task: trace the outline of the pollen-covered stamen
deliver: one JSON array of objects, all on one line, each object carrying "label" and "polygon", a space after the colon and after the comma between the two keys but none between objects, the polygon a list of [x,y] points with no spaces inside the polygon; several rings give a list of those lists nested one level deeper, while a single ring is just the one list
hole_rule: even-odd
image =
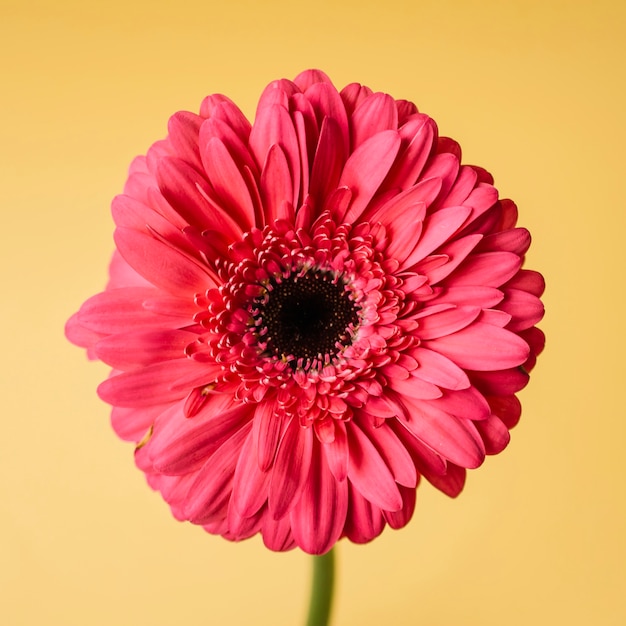
[{"label": "pollen-covered stamen", "polygon": [[307,369],[316,364],[328,363],[345,347],[349,345],[359,322],[359,307],[354,301],[343,280],[330,272],[312,269],[306,271],[295,272],[285,278],[281,276],[270,281],[263,296],[257,302],[253,314],[260,342],[267,345],[264,353],[287,360],[293,369],[300,367]]}]

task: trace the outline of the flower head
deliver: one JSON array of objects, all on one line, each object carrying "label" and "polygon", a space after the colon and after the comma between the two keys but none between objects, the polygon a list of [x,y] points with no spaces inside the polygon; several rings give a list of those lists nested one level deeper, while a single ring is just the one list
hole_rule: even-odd
[{"label": "flower head", "polygon": [[352,83],[339,92],[321,71],[306,71],[293,80],[273,81],[262,94],[253,125],[224,95],[205,98],[198,114],[179,112],[170,119],[169,135],[132,163],[124,193],[113,200],[116,246],[106,290],[86,301],[67,324],[67,337],[113,368],[111,376],[98,387],[101,398],[113,405],[112,424],[119,437],[136,443],[136,462],[178,517],[235,541],[260,533],[269,549],[284,550],[297,546],[310,553],[324,553],[343,537],[365,543],[380,534],[386,524],[399,529],[413,516],[417,486],[422,477],[452,497],[461,492],[467,468],[477,468],[487,455],[502,451],[520,415],[518,393],[543,346],[543,334],[534,326],[543,316],[541,274],[520,268],[531,238],[525,229],[516,227],[517,211],[512,201],[499,199],[491,176],[481,168],[461,164],[461,150],[455,141],[439,136],[435,122],[412,104]]}]

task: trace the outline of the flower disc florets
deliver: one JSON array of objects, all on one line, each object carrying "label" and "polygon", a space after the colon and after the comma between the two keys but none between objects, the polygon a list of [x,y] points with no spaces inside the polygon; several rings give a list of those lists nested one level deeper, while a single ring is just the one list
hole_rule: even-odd
[{"label": "flower disc florets", "polygon": [[490,175],[480,168],[461,164],[461,148],[452,140],[439,137],[435,123],[409,103],[352,83],[339,92],[322,72],[309,70],[292,81],[277,81],[264,90],[253,125],[225,96],[209,96],[197,115],[182,111],[171,118],[168,137],[133,162],[124,194],[113,200],[116,246],[107,289],[86,302],[67,324],[67,337],[113,367],[112,376],[99,387],[100,396],[113,405],[112,425],[122,438],[136,442],[136,462],[170,505],[175,516],[235,541],[261,533],[268,548],[323,553],[342,537],[361,543],[378,536],[386,524],[399,529],[411,519],[421,476],[452,497],[462,490],[466,472],[505,447],[522,410],[516,397],[543,346],[543,334],[534,326],[543,316],[541,274],[521,268],[531,236],[516,225],[517,209],[510,200],[500,200]]}]

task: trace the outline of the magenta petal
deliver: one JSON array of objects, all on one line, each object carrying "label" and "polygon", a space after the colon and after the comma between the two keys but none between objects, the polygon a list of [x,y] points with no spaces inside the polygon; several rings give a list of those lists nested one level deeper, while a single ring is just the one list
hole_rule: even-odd
[{"label": "magenta petal", "polygon": [[323,205],[324,201],[331,191],[337,188],[346,156],[342,151],[342,133],[338,124],[333,118],[325,118],[322,123],[311,172],[310,183],[310,193],[317,204]]},{"label": "magenta petal", "polygon": [[346,479],[348,471],[348,460],[349,454],[346,424],[342,422],[335,423],[335,436],[332,442],[323,444],[326,459],[331,472],[337,481],[341,482]]},{"label": "magenta petal", "polygon": [[148,310],[143,303],[149,298],[159,294],[158,290],[154,288],[143,288],[129,287],[108,290],[92,297],[83,304],[76,317],[76,323],[86,330],[103,335],[124,332],[135,327],[144,329],[153,328],[171,328],[180,325],[189,325],[191,317],[162,315]]},{"label": "magenta petal", "polygon": [[391,528],[396,529],[403,528],[409,522],[413,515],[415,509],[416,499],[416,488],[399,487],[403,502],[403,507],[398,511],[393,512],[389,511],[383,511],[383,516]]},{"label": "magenta petal", "polygon": [[462,225],[470,213],[470,209],[463,207],[450,207],[452,208],[442,209],[427,217],[424,223],[422,234],[418,244],[411,253],[410,257],[407,261],[407,265],[416,263],[432,252],[443,243],[451,238]]},{"label": "magenta petal", "polygon": [[155,363],[151,365],[119,374],[104,381],[98,388],[98,394],[104,401],[114,405],[130,407],[143,407],[175,401],[183,398],[190,390],[175,386],[183,376],[186,380],[190,375],[200,379],[207,383],[212,382],[218,371],[215,364],[208,365],[200,364],[188,358],[182,358],[173,360]]},{"label": "magenta petal", "polygon": [[[436,131],[434,123],[428,116],[417,114],[398,130],[403,141],[403,146],[384,184],[385,188],[406,190],[415,184],[428,160]],[[404,147],[407,138],[409,143]]]},{"label": "magenta petal", "polygon": [[302,428],[296,419],[292,419],[281,441],[272,473],[269,495],[269,510],[274,519],[281,519],[291,508],[300,496],[302,487],[309,474],[312,453],[313,435],[312,428]]},{"label": "magenta petal", "polygon": [[204,120],[201,116],[195,114],[187,111],[179,111],[169,118],[168,125],[168,138],[172,145],[173,150],[183,159],[199,170],[201,163],[198,146],[198,142],[199,130]]},{"label": "magenta petal", "polygon": [[252,432],[247,437],[241,449],[241,453],[235,471],[232,502],[238,514],[245,518],[253,515],[258,512],[267,500],[271,475],[271,471],[264,472],[259,468],[254,433]]},{"label": "magenta petal", "polygon": [[452,463],[448,463],[447,472],[443,475],[424,475],[429,482],[438,489],[450,497],[457,497],[461,492],[465,484],[466,474],[466,469]]},{"label": "magenta petal", "polygon": [[299,149],[296,130],[287,110],[280,105],[272,105],[259,110],[250,135],[250,147],[260,170],[266,161],[268,153],[272,145],[277,144],[282,148],[289,164],[289,168],[295,189],[299,189],[300,181],[300,168]]},{"label": "magenta petal", "polygon": [[412,356],[417,360],[419,367],[411,373],[412,375],[444,388],[454,390],[467,388],[470,384],[467,374],[455,363],[441,354],[423,347],[419,347],[413,351]]},{"label": "magenta petal", "polygon": [[290,513],[293,535],[296,542],[305,552],[312,554],[322,554],[328,551],[340,537],[343,530],[348,508],[348,481],[338,482],[330,471],[324,457],[322,450],[317,444],[313,451],[309,475],[302,489],[302,495]]},{"label": "magenta petal", "polygon": [[[441,310],[435,310],[431,313],[428,307],[422,310],[415,318],[419,320],[419,328],[417,332],[421,340],[426,340],[438,338],[458,331],[466,327],[470,324],[477,318],[481,311],[478,307],[468,306],[460,306]],[[430,307],[430,309],[435,309],[435,307]]]},{"label": "magenta petal", "polygon": [[253,438],[258,458],[259,468],[264,472],[268,470],[272,465],[284,427],[284,418],[276,413],[276,404],[272,401],[263,401],[256,405],[253,427]]},{"label": "magenta petal", "polygon": [[100,340],[94,348],[99,359],[117,369],[124,370],[132,369],[138,366],[144,366],[163,361],[167,361],[185,356],[185,347],[197,339],[198,334],[181,330],[163,329],[165,330],[151,330],[123,333],[112,335]]},{"label": "magenta petal", "polygon": [[506,288],[516,289],[530,293],[538,297],[542,295],[545,289],[545,281],[542,275],[535,271],[522,269],[506,284]]},{"label": "magenta petal", "polygon": [[342,139],[340,149],[342,153],[347,153],[349,149],[349,125],[345,107],[340,95],[332,84],[323,82],[319,82],[312,85],[306,89],[305,95],[318,115],[318,120],[321,126],[323,118],[329,118],[334,120],[340,129]]},{"label": "magenta petal", "polygon": [[210,457],[210,463],[206,463],[196,474],[185,499],[185,516],[195,524],[206,524],[227,505],[232,493],[233,480],[235,468],[242,450],[242,445],[250,431],[250,424],[247,424],[227,438],[222,444]]},{"label": "magenta petal", "polygon": [[480,322],[476,322],[470,326],[453,334],[425,342],[425,347],[444,355],[461,367],[467,369],[480,371],[497,370],[502,370],[520,365],[528,358],[529,348],[525,341],[510,331],[494,326]]},{"label": "magenta petal", "polygon": [[349,506],[346,518],[345,530],[345,534],[352,542],[361,544],[369,542],[380,534],[384,528],[385,522],[381,509],[373,504],[364,497],[350,484],[349,499]]},{"label": "magenta petal", "polygon": [[89,348],[89,357],[92,358],[97,358],[96,357],[91,348],[97,341],[104,337],[103,334],[87,328],[81,324],[78,312],[69,318],[65,327],[65,335],[68,340],[79,347]]},{"label": "magenta petal", "polygon": [[[293,185],[286,157],[279,145],[275,144],[270,147],[261,175],[260,189],[267,222],[271,225],[275,219],[292,218],[293,208],[291,204],[294,193]],[[285,206],[291,206],[291,212],[284,211]]]},{"label": "magenta petal", "polygon": [[115,432],[121,439],[137,443],[142,440],[158,416],[166,410],[170,405],[165,404],[141,408],[141,409],[116,406],[112,408],[111,415],[111,424]]},{"label": "magenta petal", "polygon": [[397,377],[389,377],[389,386],[398,394],[420,399],[429,400],[438,398],[443,394],[437,385],[416,377],[412,376],[405,379]]},{"label": "magenta petal", "polygon": [[206,403],[193,418],[186,418],[183,404],[179,403],[161,415],[155,423],[154,429],[148,445],[150,456],[155,468],[164,473],[173,475],[198,470],[214,452],[229,438],[245,424],[249,422],[251,417],[251,409],[244,405],[235,405],[228,395],[216,394],[209,397]]},{"label": "magenta petal", "polygon": [[261,530],[264,544],[268,549],[281,552],[290,550],[297,545],[293,536],[289,517],[285,517],[279,520],[273,520],[270,516],[266,515],[263,520],[263,524]]},{"label": "magenta petal", "polygon": [[492,414],[488,419],[474,423],[485,444],[486,453],[490,455],[498,454],[508,445],[510,438],[509,430],[501,420]]},{"label": "magenta petal", "polygon": [[211,167],[208,173],[208,178],[212,186],[217,201],[217,205],[224,208],[223,214],[234,216],[238,224],[245,230],[249,229],[254,223],[255,210],[250,192],[246,184],[243,173],[243,165],[236,163],[222,141],[218,138],[211,138],[204,147],[203,156],[205,160],[211,163]]},{"label": "magenta petal", "polygon": [[423,442],[436,452],[454,463],[467,468],[475,468],[482,464],[485,454],[483,443],[469,421],[459,419],[436,407],[433,402],[416,400],[406,397],[402,400],[408,411],[407,427]]},{"label": "magenta petal", "polygon": [[203,267],[186,255],[149,235],[132,229],[124,228],[118,228],[115,232],[115,240],[120,252],[127,262],[143,276],[153,284],[172,294],[179,295],[193,295],[216,286],[213,279]]},{"label": "magenta petal", "polygon": [[352,153],[346,162],[339,185],[348,187],[353,193],[352,202],[349,210],[343,220],[347,222],[354,222],[361,214],[369,203],[387,174],[398,152],[401,141],[397,131],[390,130],[379,133],[362,144]]},{"label": "magenta petal", "polygon": [[370,439],[353,421],[348,428],[348,437],[350,454],[348,460],[348,478],[355,488],[368,500],[374,505],[386,510],[397,511],[402,507],[402,500],[396,483],[391,472]]},{"label": "magenta petal", "polygon": [[406,487],[415,488],[417,484],[418,479],[415,466],[409,453],[402,443],[390,427],[385,423],[378,427],[374,427],[372,423],[366,419],[361,419],[359,423],[367,437],[374,445],[387,466],[391,471],[394,478],[397,483]]},{"label": "magenta petal", "polygon": [[368,139],[380,132],[387,130],[396,130],[398,125],[398,120],[397,111],[394,100],[389,95],[381,93],[374,93],[359,104],[354,111],[350,121],[351,125],[352,147],[353,151]]},{"label": "magenta petal", "polygon": [[507,326],[508,329],[516,332],[527,329],[535,325],[543,318],[544,312],[544,306],[537,296],[517,289],[505,289],[505,297],[499,308],[508,313],[512,316],[512,320]]},{"label": "magenta petal", "polygon": [[521,263],[520,257],[510,252],[490,252],[486,253],[475,254],[468,258],[451,279],[449,284],[453,286],[476,285],[491,287],[499,287],[511,278],[519,270]]}]

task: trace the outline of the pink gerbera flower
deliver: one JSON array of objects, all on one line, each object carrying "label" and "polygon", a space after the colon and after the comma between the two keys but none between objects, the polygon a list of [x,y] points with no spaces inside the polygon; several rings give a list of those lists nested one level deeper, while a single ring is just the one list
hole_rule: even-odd
[{"label": "pink gerbera flower", "polygon": [[466,471],[504,448],[520,415],[519,392],[543,345],[543,334],[534,326],[543,316],[541,274],[520,268],[531,238],[524,228],[516,228],[517,212],[513,201],[499,199],[490,174],[480,168],[462,164],[459,144],[439,136],[435,122],[410,103],[353,83],[339,92],[321,71],[306,71],[293,81],[274,81],[263,92],[253,125],[224,95],[208,96],[198,114],[179,112],[170,119],[169,136],[133,162],[124,194],[113,199],[116,246],[106,290],[86,301],[67,324],[67,337],[113,368],[111,377],[99,386],[99,396],[112,405],[112,424],[119,437],[136,442],[136,461],[153,488],[161,492],[176,517],[236,541],[261,533],[268,548],[282,551],[298,546],[308,553],[325,553],[342,537],[365,543],[380,534],[386,524],[399,529],[412,518],[417,485],[422,477],[452,497],[462,490]]}]

